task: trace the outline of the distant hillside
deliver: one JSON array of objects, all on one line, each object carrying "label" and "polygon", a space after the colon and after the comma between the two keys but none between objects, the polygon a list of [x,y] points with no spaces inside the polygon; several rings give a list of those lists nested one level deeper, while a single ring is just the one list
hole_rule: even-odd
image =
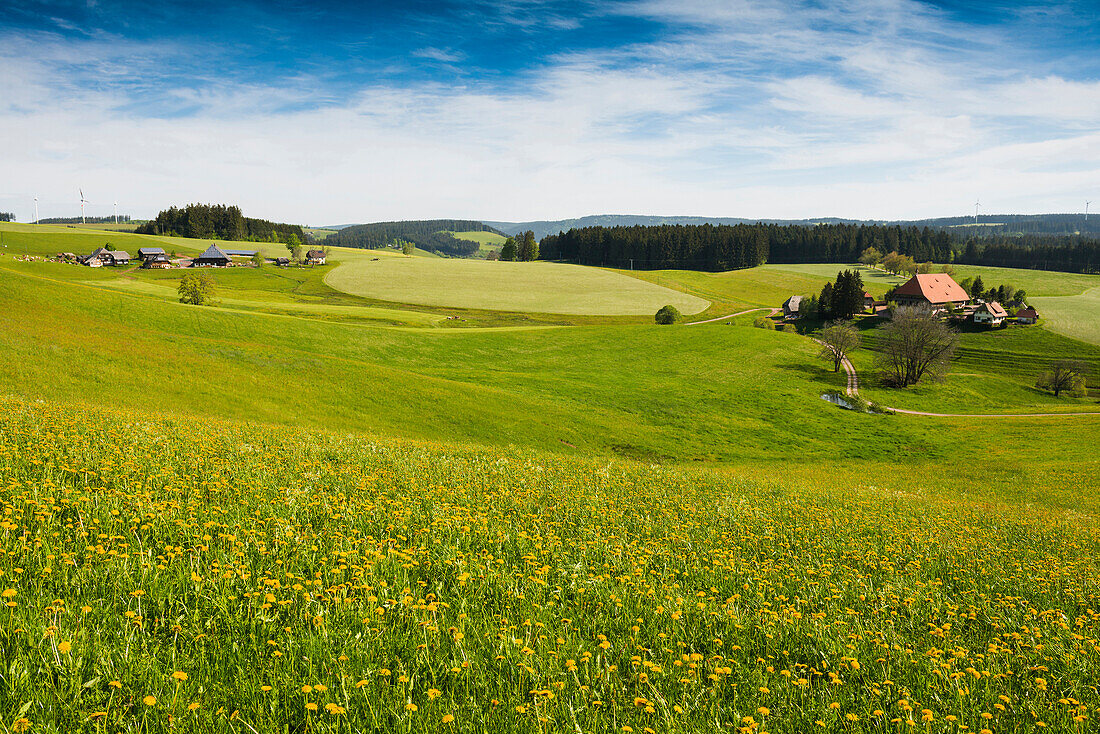
[{"label": "distant hillside", "polygon": [[1093,215],[1086,221],[1083,214],[1062,214],[1029,215],[1011,214],[983,214],[978,216],[976,221],[974,216],[948,217],[907,221],[887,222],[891,224],[953,230],[954,235],[966,237],[970,236],[981,237],[1008,235],[1045,234],[1058,235],[1100,235],[1100,217]]},{"label": "distant hillside", "polygon": [[1086,223],[1083,214],[1042,214],[1036,215],[984,214],[979,216],[977,226],[972,216],[948,217],[917,220],[866,220],[832,217],[793,219],[679,216],[613,215],[594,215],[571,219],[518,222],[488,221],[484,222],[510,236],[532,229],[538,239],[575,228],[629,226],[692,225],[706,224],[719,225],[753,224],[757,223],[810,226],[820,224],[850,224],[911,226],[938,229],[952,229],[954,235],[984,237],[996,235],[1041,234],[1071,235],[1078,234],[1100,234],[1100,216],[1091,216]]},{"label": "distant hillside", "polygon": [[858,223],[858,220],[829,217],[794,220],[785,220],[750,218],[683,216],[613,215],[591,215],[572,219],[511,222],[485,221],[485,223],[510,236],[531,230],[534,232],[536,239],[577,228],[593,227],[687,225],[727,225],[765,223],[810,225],[819,224]]},{"label": "distant hillside", "polygon": [[479,221],[438,219],[430,220],[384,222],[347,226],[332,233],[325,239],[326,245],[371,249],[378,249],[390,246],[396,246],[403,241],[410,242],[420,249],[452,257],[470,257],[479,251],[479,243],[471,240],[454,238],[453,232],[488,232],[503,234],[498,230]]}]

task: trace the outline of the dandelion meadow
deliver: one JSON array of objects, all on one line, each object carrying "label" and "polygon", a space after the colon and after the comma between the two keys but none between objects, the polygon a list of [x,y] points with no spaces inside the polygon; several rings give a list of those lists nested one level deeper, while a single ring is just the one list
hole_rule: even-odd
[{"label": "dandelion meadow", "polygon": [[[1089,731],[1100,712],[1099,534],[1094,516],[1005,498],[903,492],[904,471],[880,484],[752,474],[737,470],[674,468],[204,420],[109,412],[9,399],[0,402],[0,580],[3,725],[14,731],[549,731],[930,732]],[[1064,492],[1083,492],[1092,480],[1087,472]]]}]

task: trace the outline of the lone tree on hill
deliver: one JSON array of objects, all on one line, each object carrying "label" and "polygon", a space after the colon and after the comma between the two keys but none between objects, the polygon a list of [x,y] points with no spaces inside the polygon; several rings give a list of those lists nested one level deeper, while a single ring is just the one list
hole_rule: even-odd
[{"label": "lone tree on hill", "polygon": [[655,322],[660,325],[676,324],[681,318],[681,313],[673,305],[665,305],[655,315]]},{"label": "lone tree on hill", "polygon": [[1052,390],[1056,398],[1063,392],[1067,392],[1071,395],[1080,397],[1086,395],[1085,382],[1090,372],[1089,365],[1082,361],[1065,359],[1053,361],[1049,370],[1041,375],[1036,384],[1040,388]]},{"label": "lone tree on hill", "polygon": [[190,272],[183,276],[178,287],[179,301],[186,304],[201,305],[209,302],[215,294],[215,284],[213,278],[207,273],[200,273]]},{"label": "lone tree on hill", "polygon": [[502,247],[499,259],[503,261],[515,261],[517,256],[517,248],[515,240],[513,237],[508,237]]},{"label": "lone tree on hill", "polygon": [[822,349],[819,356],[825,360],[832,360],[834,364],[834,372],[839,372],[843,362],[851,351],[859,347],[861,342],[861,335],[851,322],[839,321],[834,321],[827,324],[821,335],[820,340],[822,344]]},{"label": "lone tree on hill", "polygon": [[406,256],[412,256],[414,249],[413,243],[407,240],[401,240],[401,249],[402,253]]},{"label": "lone tree on hill", "polygon": [[258,268],[264,266],[265,262],[264,255],[258,251],[252,256],[251,261],[253,266]]},{"label": "lone tree on hill", "polygon": [[920,307],[900,306],[893,309],[892,321],[882,328],[880,343],[881,348],[877,362],[883,373],[883,382],[896,387],[905,387],[919,382],[922,378],[939,379],[946,374],[958,342],[958,334],[944,322],[934,317],[929,309]]}]

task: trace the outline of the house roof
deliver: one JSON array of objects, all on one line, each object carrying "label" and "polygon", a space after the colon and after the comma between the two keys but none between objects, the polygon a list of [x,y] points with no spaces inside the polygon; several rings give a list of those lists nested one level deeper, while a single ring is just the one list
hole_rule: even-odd
[{"label": "house roof", "polygon": [[157,247],[146,247],[138,249],[138,256],[164,254],[165,252],[163,248]]},{"label": "house roof", "polygon": [[917,274],[894,291],[894,296],[899,295],[922,298],[933,304],[943,304],[949,302],[968,301],[970,296],[947,274]]},{"label": "house roof", "polygon": [[250,257],[255,255],[257,251],[253,250],[223,250],[227,255],[234,256],[246,256]]},{"label": "house roof", "polygon": [[1031,307],[1022,309],[1017,312],[1017,318],[1028,318],[1037,319],[1038,315],[1037,311]]},{"label": "house roof", "polygon": [[995,317],[999,317],[1002,318],[1007,317],[1007,313],[998,302],[993,301],[988,303],[982,304],[976,311],[984,311],[989,313]]},{"label": "house roof", "polygon": [[325,254],[323,250],[309,250],[307,253],[307,257],[312,258],[325,257]]},{"label": "house roof", "polygon": [[798,311],[800,307],[800,303],[802,299],[802,295],[796,295],[790,297],[784,304],[784,308],[793,311]]},{"label": "house roof", "polygon": [[195,258],[197,260],[205,259],[224,260],[228,261],[230,258],[228,254],[215,245],[211,245],[203,253]]},{"label": "house roof", "polygon": [[125,251],[113,251],[111,254],[113,258],[117,260],[120,259],[124,259],[128,260],[131,259],[129,253]]}]

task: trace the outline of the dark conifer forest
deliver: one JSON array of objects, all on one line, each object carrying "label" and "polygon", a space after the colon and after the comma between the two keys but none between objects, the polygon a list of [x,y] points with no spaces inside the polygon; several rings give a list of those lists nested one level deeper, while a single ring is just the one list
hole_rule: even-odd
[{"label": "dark conifer forest", "polygon": [[237,206],[191,204],[181,209],[173,207],[160,212],[156,218],[137,228],[136,233],[187,237],[202,239],[219,239],[241,241],[274,242],[289,242],[293,234],[299,243],[308,239],[299,225],[275,223],[267,220],[244,217]]},{"label": "dark conifer forest", "polygon": [[1079,272],[1100,272],[1100,240],[1087,237],[1040,234],[1000,235],[966,239],[943,229],[887,225],[825,224],[812,226],[757,223],[732,225],[677,225],[579,228],[543,238],[540,244],[540,259],[619,268],[720,271],[757,266],[764,263],[855,263],[866,248],[872,247],[883,253],[896,252],[913,258],[916,262],[960,263]]}]

